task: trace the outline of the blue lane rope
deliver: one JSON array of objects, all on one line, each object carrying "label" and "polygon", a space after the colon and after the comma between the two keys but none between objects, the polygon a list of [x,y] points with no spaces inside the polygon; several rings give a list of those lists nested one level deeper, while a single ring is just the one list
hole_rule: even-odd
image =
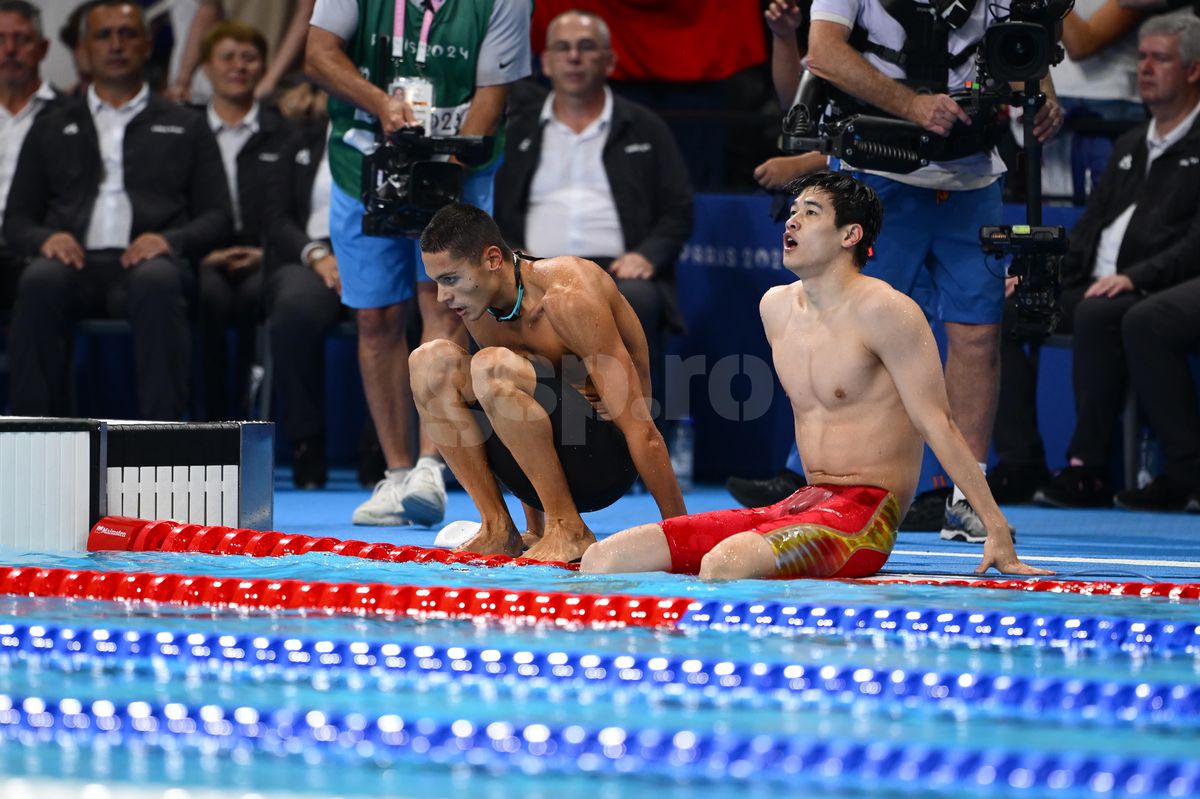
[{"label": "blue lane rope", "polygon": [[0,737],[27,746],[61,745],[142,746],[158,749],[296,756],[374,766],[394,762],[470,766],[486,770],[655,776],[687,781],[779,782],[791,787],[805,781],[917,789],[957,795],[964,789],[1013,789],[1070,794],[1188,797],[1200,794],[1200,762],[991,749],[971,750],[874,742],[816,740],[765,734],[712,733],[685,729],[525,725],[499,721],[408,719],[395,715],[348,714],[171,703],[89,701],[0,694]]},{"label": "blue lane rope", "polygon": [[969,641],[985,645],[1045,647],[1137,655],[1200,655],[1200,623],[1106,617],[963,610],[914,609],[899,607],[852,606],[710,601],[686,613],[677,624],[678,629],[737,631],[786,634],[869,635],[889,634]]},{"label": "blue lane rope", "polygon": [[315,638],[101,628],[89,629],[32,625],[0,625],[0,662],[30,661],[58,663],[72,670],[100,668],[151,668],[155,661],[186,668],[200,663],[214,679],[263,682],[282,676],[310,676],[315,672],[417,680],[490,681],[525,687],[572,686],[637,691],[663,702],[686,701],[727,707],[800,704],[810,702],[849,704],[868,701],[936,711],[955,711],[965,708],[994,717],[1050,719],[1117,726],[1156,725],[1188,730],[1200,729],[1200,685],[1018,676],[869,667],[858,665],[803,664],[701,659],[696,657],[592,653],[338,640]]}]

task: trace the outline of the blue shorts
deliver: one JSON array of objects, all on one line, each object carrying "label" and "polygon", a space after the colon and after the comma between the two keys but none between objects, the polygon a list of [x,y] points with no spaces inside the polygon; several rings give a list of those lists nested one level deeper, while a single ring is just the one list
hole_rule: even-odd
[{"label": "blue shorts", "polygon": [[879,194],[884,210],[883,226],[874,248],[874,254],[863,270],[864,274],[881,279],[917,301],[930,319],[966,324],[1000,324],[1003,314],[1005,267],[985,257],[979,244],[979,227],[1002,222],[1001,180],[977,190],[943,192],[940,202],[938,190],[914,187],[876,175],[856,175]]},{"label": "blue shorts", "polygon": [[[358,197],[352,197],[334,184],[332,188],[330,215],[331,243],[338,260],[338,269],[342,284],[342,304],[355,309],[380,308],[400,303],[414,296],[415,281],[427,281],[417,239],[368,236],[362,233],[363,204]],[[485,171],[472,173],[464,183],[464,201],[492,213],[494,176],[499,164],[499,160]]]}]

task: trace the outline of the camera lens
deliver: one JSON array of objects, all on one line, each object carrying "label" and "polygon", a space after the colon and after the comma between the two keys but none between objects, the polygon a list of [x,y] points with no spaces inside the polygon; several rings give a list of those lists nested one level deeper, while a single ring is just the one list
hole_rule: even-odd
[{"label": "camera lens", "polygon": [[1037,62],[1038,56],[1041,50],[1038,39],[1025,31],[1019,31],[1004,42],[1002,53],[1004,59],[1011,69],[1024,73]]},{"label": "camera lens", "polygon": [[1001,80],[1029,80],[1038,79],[1046,75],[1053,56],[1053,42],[1047,29],[1038,23],[1010,21],[991,26],[985,33],[984,44],[985,58],[992,76]]}]

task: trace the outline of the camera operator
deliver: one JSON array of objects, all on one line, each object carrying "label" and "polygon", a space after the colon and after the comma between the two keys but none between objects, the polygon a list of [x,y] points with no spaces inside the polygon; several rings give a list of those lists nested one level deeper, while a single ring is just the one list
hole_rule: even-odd
[{"label": "camera operator", "polygon": [[[1004,295],[1004,275],[988,265],[979,247],[978,228],[1001,218],[1002,205],[1000,179],[1005,167],[993,148],[948,161],[934,162],[908,174],[872,173],[861,176],[881,197],[886,213],[882,230],[865,273],[883,279],[911,297],[921,270],[927,270],[936,291],[926,314],[944,321],[948,345],[945,370],[951,413],[983,470],[998,396],[1000,327]],[[942,5],[946,16],[953,17],[954,7],[963,12],[953,28],[942,16],[919,12],[929,9],[907,0],[814,0],[809,41],[809,70],[849,97],[889,116],[905,119],[939,136],[969,135],[987,121],[972,119],[947,93],[976,79],[973,56],[982,41],[988,17],[1009,4],[978,0]],[[946,505],[941,537],[982,543],[986,536],[978,516],[957,487]],[[1062,116],[1048,79],[1041,82],[1048,99],[1035,118],[1034,135],[1042,142],[1060,129]]]},{"label": "camera operator", "polygon": [[[381,132],[385,137],[407,126],[428,121],[427,130],[434,136],[495,134],[499,128],[510,82],[530,74],[529,0],[330,0],[318,0],[312,17],[306,51],[306,72],[329,92],[332,132],[328,150],[332,174],[331,237],[342,283],[342,302],[356,311],[364,389],[389,469],[369,499],[354,511],[354,524],[435,524],[444,515],[445,493],[441,464],[432,443],[422,436],[419,461],[414,468],[409,447],[409,431],[413,408],[405,336],[407,305],[414,292],[414,280],[425,280],[415,240],[364,236],[361,179],[363,154],[373,150]],[[424,339],[453,338],[466,342],[460,320],[436,301],[436,288],[426,280],[416,286]],[[490,211],[494,166],[489,163],[468,177],[462,199]],[[328,254],[318,249],[306,257]],[[504,144],[497,136],[496,154]]]}]

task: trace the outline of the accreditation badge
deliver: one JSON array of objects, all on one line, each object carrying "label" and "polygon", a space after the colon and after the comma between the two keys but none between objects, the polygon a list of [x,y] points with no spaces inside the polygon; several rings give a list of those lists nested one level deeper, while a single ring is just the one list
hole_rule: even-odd
[{"label": "accreditation badge", "polygon": [[389,84],[388,93],[394,98],[407,102],[412,109],[416,122],[424,127],[425,135],[433,135],[433,106],[434,88],[432,82],[425,78],[417,77],[401,77],[395,79]]}]

